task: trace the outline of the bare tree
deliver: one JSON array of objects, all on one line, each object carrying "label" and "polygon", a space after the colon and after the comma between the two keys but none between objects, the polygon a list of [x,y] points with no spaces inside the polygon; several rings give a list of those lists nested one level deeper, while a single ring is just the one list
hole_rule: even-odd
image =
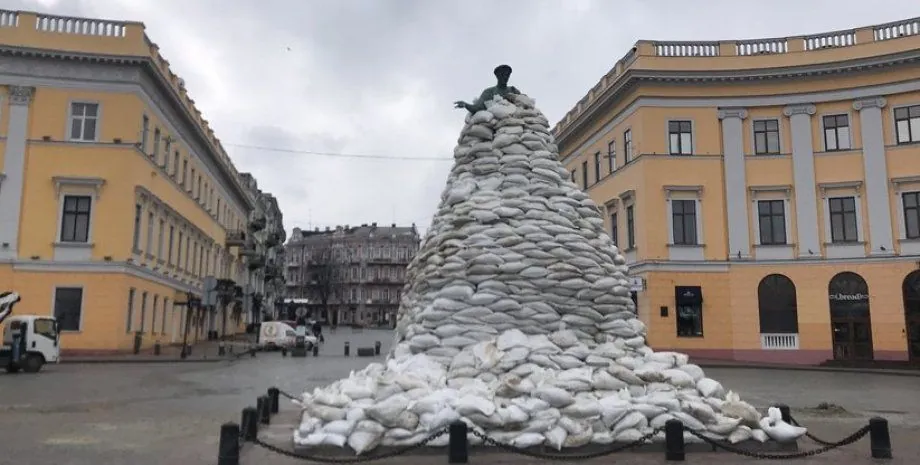
[{"label": "bare tree", "polygon": [[317,256],[311,258],[307,271],[309,275],[308,279],[309,285],[312,289],[312,294],[317,296],[320,302],[323,314],[327,322],[333,327],[338,326],[338,312],[333,312],[330,316],[329,302],[336,290],[342,283],[340,279],[341,273],[340,274],[341,263],[334,250],[325,249],[315,255]]}]

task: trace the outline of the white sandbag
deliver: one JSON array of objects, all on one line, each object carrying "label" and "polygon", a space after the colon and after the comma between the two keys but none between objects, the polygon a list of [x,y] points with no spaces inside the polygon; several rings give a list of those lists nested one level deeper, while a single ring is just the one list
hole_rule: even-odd
[{"label": "white sandbag", "polygon": [[394,395],[364,410],[369,418],[373,419],[386,426],[395,426],[394,423],[398,422],[401,414],[407,410],[409,406],[409,399],[403,395]]},{"label": "white sandbag", "polygon": [[548,431],[544,434],[545,438],[545,444],[557,450],[561,450],[563,445],[565,442],[568,435],[567,431],[561,427],[557,426]]},{"label": "white sandbag", "polygon": [[535,433],[522,433],[512,440],[511,445],[516,447],[523,448],[533,447],[544,443],[545,438],[543,434]]},{"label": "white sandbag", "polygon": [[730,444],[735,444],[752,439],[753,435],[751,428],[744,425],[740,425],[737,429],[730,433],[727,439]]},{"label": "white sandbag", "polygon": [[553,386],[546,385],[537,387],[533,394],[537,398],[546,402],[550,405],[557,408],[562,408],[574,403],[574,397],[568,392],[563,389]]},{"label": "white sandbag", "polygon": [[724,396],[724,389],[719,382],[709,378],[704,378],[700,380],[695,384],[703,397],[720,397]]},{"label": "white sandbag", "polygon": [[360,455],[367,451],[372,449],[378,445],[382,434],[364,431],[355,431],[348,436],[347,442],[348,446],[352,448],[355,451],[356,455]]},{"label": "white sandbag", "polygon": [[496,410],[495,404],[490,400],[474,395],[465,395],[458,399],[454,405],[454,409],[461,415],[468,416],[475,413],[479,413],[486,416],[492,415]]},{"label": "white sandbag", "polygon": [[345,420],[339,420],[330,422],[322,427],[322,432],[326,434],[333,434],[347,437],[352,431],[356,423]]}]

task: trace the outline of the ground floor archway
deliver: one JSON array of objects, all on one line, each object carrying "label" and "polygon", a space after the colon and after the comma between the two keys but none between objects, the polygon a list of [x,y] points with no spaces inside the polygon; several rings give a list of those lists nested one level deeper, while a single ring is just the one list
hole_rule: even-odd
[{"label": "ground floor archway", "polygon": [[904,280],[902,286],[902,291],[905,315],[905,323],[908,355],[911,362],[920,362],[920,270],[916,270],[907,275]]},{"label": "ground floor archway", "polygon": [[867,284],[864,278],[855,272],[840,272],[832,278],[828,284],[833,350],[834,360],[873,360],[873,351],[869,293]]}]

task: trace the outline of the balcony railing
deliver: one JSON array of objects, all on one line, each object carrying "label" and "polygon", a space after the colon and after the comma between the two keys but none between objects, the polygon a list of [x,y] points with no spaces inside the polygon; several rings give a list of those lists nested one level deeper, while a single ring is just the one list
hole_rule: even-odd
[{"label": "balcony railing", "polygon": [[246,245],[246,232],[237,230],[227,231],[226,240],[226,247],[240,247]]},{"label": "balcony railing", "polygon": [[[737,69],[758,68],[757,61],[724,62],[735,57],[742,57],[819,52],[823,50],[849,48],[876,42],[891,41],[920,35],[920,18],[910,18],[905,20],[853,29],[798,36],[764,39],[753,39],[718,41],[654,41],[640,40],[574,106],[553,129],[553,133],[558,136],[579,119],[581,115],[588,111],[631,69],[670,70],[681,70],[686,62],[674,61],[648,60],[648,58],[681,59],[695,58],[701,60],[710,59],[722,69]],[[909,47],[914,48],[910,43],[899,46],[891,46],[890,51],[873,48],[860,52],[854,51],[852,56],[816,55],[814,62],[830,62],[899,52]],[[788,63],[774,61],[763,63],[763,68],[786,67]],[[696,67],[691,66],[687,69],[698,71]]]},{"label": "balcony railing", "polygon": [[761,346],[763,350],[799,350],[799,335],[795,333],[763,333],[761,336]]}]

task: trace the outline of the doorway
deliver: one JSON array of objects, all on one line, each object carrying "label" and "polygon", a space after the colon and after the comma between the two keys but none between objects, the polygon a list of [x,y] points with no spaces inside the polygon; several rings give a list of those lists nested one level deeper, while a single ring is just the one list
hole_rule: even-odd
[{"label": "doorway", "polygon": [[907,343],[908,355],[911,362],[920,362],[920,270],[912,272],[905,277],[902,286],[902,290],[904,305]]},{"label": "doorway", "polygon": [[841,272],[831,279],[828,285],[833,349],[834,360],[873,360],[873,351],[869,295],[866,281],[858,274],[851,272]]}]

